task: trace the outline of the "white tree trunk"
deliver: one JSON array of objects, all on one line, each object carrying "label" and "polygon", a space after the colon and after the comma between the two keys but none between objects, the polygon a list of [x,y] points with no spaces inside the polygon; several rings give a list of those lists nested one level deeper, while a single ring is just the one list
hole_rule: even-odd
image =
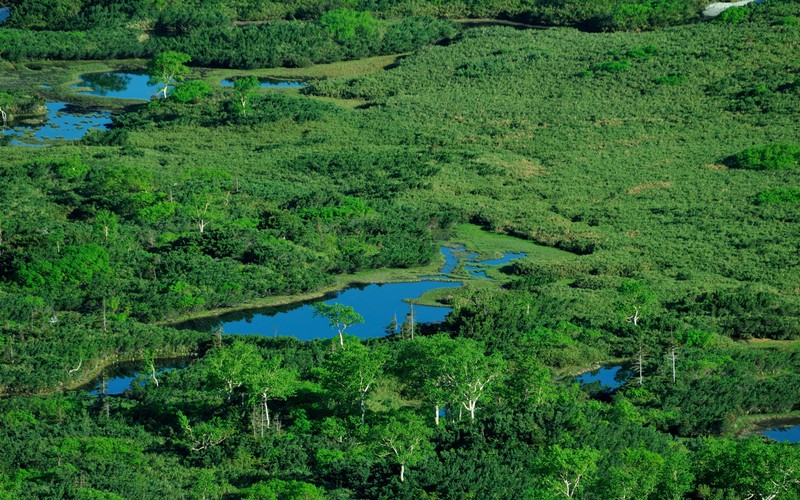
[{"label": "white tree trunk", "polygon": [[401,463],[400,476],[400,481],[403,482],[404,482],[404,478],[405,464]]},{"label": "white tree trunk", "polygon": [[439,413],[440,413],[439,405],[437,403],[435,406],[435,424],[437,427],[440,423],[440,417]]},{"label": "white tree trunk", "polygon": [[673,347],[671,351],[672,371],[672,375],[673,383],[677,382],[676,381],[676,357],[675,348]]}]

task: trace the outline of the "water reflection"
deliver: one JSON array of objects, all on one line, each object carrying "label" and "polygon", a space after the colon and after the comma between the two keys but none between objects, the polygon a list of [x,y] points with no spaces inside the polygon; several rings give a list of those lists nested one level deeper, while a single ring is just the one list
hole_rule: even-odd
[{"label": "water reflection", "polygon": [[149,100],[160,92],[163,86],[149,83],[150,78],[148,75],[123,72],[107,72],[103,73],[93,73],[81,75],[81,82],[71,87],[79,90],[80,93],[97,96],[115,98]]},{"label": "water reflection", "polygon": [[[393,321],[402,324],[412,308],[405,300],[419,298],[424,292],[439,288],[458,288],[462,283],[435,281],[422,281],[409,283],[371,284],[354,287],[326,296],[323,301],[328,304],[337,303],[352,307],[364,317],[365,323],[351,326],[345,333],[363,338],[370,338],[384,336],[387,328]],[[221,316],[212,322],[204,321],[191,322],[183,325],[207,331],[222,326],[224,333],[292,336],[302,340],[308,340],[332,337],[335,333],[325,318],[314,316],[311,303],[301,303],[276,308],[244,311]],[[414,321],[418,323],[442,322],[451,309],[444,307],[413,305]]]},{"label": "water reflection", "polygon": [[44,145],[44,141],[61,139],[72,140],[81,138],[90,129],[102,129],[112,121],[110,112],[102,111],[83,111],[76,107],[63,102],[46,102],[47,113],[46,117],[36,124],[15,126],[4,130],[3,135],[11,138],[9,144],[13,145],[34,146]]},{"label": "water reflection", "polygon": [[791,427],[777,428],[768,430],[762,433],[762,435],[776,441],[783,442],[796,443],[800,442],[800,424]]},{"label": "water reflection", "polygon": [[575,378],[582,385],[586,385],[598,383],[601,388],[605,390],[613,390],[623,385],[630,376],[629,371],[624,371],[622,365],[611,365],[604,366],[592,371],[584,373]]},{"label": "water reflection", "polygon": [[[104,374],[98,377],[81,387],[81,390],[85,390],[92,395],[119,395],[130,389],[133,383],[138,380],[142,383],[146,380],[150,380],[150,373],[142,371],[144,366],[142,362],[137,363],[119,363],[110,367],[105,370]],[[156,372],[157,376],[166,372],[182,368],[188,367],[188,359],[167,359],[167,360],[156,360]]]},{"label": "water reflection", "polygon": [[442,247],[441,251],[445,258],[445,264],[439,272],[443,275],[450,275],[454,273],[459,263],[463,263],[463,269],[469,276],[474,278],[491,279],[486,272],[488,268],[500,266],[521,258],[525,257],[527,253],[519,252],[508,252],[503,254],[502,257],[496,259],[478,260],[478,254],[476,253],[467,251],[463,246],[457,245],[452,247]]}]

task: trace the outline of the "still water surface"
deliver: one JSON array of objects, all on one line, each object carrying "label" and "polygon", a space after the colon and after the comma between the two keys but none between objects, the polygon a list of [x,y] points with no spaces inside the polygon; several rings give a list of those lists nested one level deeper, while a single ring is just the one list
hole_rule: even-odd
[{"label": "still water surface", "polygon": [[103,73],[92,73],[80,75],[81,82],[71,87],[75,89],[85,89],[78,91],[82,94],[113,98],[149,100],[160,92],[163,87],[159,85],[148,84],[150,76],[142,74],[123,72],[107,72]]},{"label": "still water surface", "polygon": [[3,130],[3,136],[13,136],[9,144],[14,145],[33,146],[42,145],[43,141],[60,139],[73,140],[81,138],[88,131],[92,129],[104,129],[106,125],[111,124],[111,113],[104,111],[92,111],[88,112],[82,111],[64,102],[47,102],[46,107],[48,112],[41,124],[17,126]]}]

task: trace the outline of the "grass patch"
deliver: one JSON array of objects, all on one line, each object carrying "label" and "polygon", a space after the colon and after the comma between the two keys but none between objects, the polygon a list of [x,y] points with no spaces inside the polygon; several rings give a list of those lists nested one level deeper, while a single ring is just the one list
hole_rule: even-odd
[{"label": "grass patch", "polygon": [[481,259],[500,258],[504,253],[511,252],[517,253],[522,252],[527,253],[527,259],[544,260],[559,260],[577,257],[572,253],[552,247],[540,245],[527,240],[508,235],[489,232],[474,224],[461,224],[456,227],[453,235],[448,242],[452,244],[462,244],[468,251],[477,253]]}]

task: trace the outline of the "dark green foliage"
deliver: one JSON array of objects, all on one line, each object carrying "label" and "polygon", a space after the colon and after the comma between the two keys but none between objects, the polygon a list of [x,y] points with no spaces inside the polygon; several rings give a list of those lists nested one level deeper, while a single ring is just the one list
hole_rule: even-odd
[{"label": "dark green foliage", "polygon": [[658,77],[654,79],[655,84],[664,85],[676,86],[681,85],[686,81],[686,77],[683,75],[668,75],[666,76]]},{"label": "dark green foliage", "polygon": [[738,168],[757,170],[787,170],[796,168],[800,162],[800,147],[794,144],[778,143],[757,147],[749,148],[742,151],[730,158],[731,164]]}]

